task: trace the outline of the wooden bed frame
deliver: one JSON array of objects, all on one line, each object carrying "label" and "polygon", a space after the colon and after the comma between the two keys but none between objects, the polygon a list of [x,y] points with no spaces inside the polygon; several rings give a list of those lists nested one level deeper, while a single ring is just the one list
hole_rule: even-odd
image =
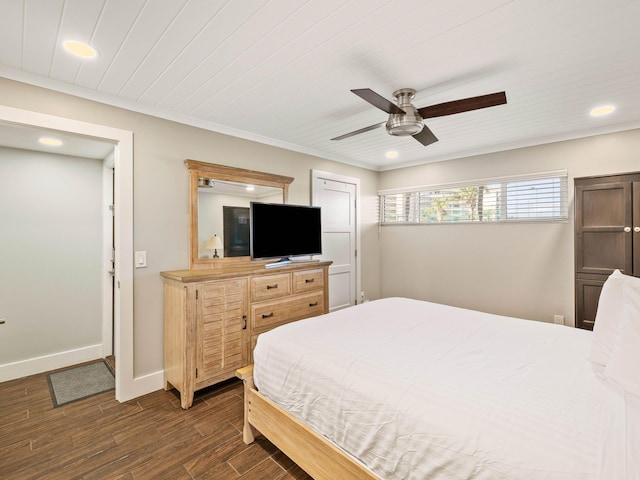
[{"label": "wooden bed frame", "polygon": [[262,434],[292,460],[316,480],[334,480],[339,479],[362,480],[379,480],[379,478],[354,459],[339,448],[258,392],[253,381],[253,365],[237,370],[236,376],[242,380],[244,385],[244,414],[243,441],[247,444],[252,443],[257,435]]}]

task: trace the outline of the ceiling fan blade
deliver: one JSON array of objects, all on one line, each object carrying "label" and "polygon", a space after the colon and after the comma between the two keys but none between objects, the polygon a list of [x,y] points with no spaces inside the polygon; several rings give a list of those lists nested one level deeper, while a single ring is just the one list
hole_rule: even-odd
[{"label": "ceiling fan blade", "polygon": [[413,138],[420,142],[421,144],[425,146],[429,145],[438,141],[438,139],[429,128],[425,125],[422,130],[422,131],[414,135],[413,134]]},{"label": "ceiling fan blade", "polygon": [[376,107],[385,112],[389,114],[402,114],[407,113],[400,108],[394,103],[381,96],[372,90],[367,88],[368,89],[356,89],[350,90],[355,94],[359,96],[366,101]]},{"label": "ceiling fan blade", "polygon": [[387,122],[382,122],[377,124],[366,127],[363,128],[343,135],[330,139],[332,140],[340,140],[366,132],[372,130],[373,130],[385,124]]},{"label": "ceiling fan blade", "polygon": [[496,93],[463,99],[420,108],[417,111],[423,119],[449,115],[505,104],[507,103],[505,91]]}]

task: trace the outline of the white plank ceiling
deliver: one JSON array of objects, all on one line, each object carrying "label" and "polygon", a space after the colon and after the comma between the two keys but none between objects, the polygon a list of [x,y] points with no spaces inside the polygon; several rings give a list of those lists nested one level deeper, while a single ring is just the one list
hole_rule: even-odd
[{"label": "white plank ceiling", "polygon": [[[640,127],[640,0],[228,0],[0,0],[0,76],[61,91],[159,117],[376,170],[382,170]],[[426,120],[439,141],[426,147],[409,137],[390,137],[382,128],[340,141],[330,138],[386,120],[386,115],[349,91],[356,88],[370,88],[390,100],[395,89],[416,88],[416,107],[506,90],[507,105]],[[84,40],[100,52],[94,60],[80,60],[61,49],[63,40]],[[594,118],[589,115],[591,107],[611,103],[618,109],[608,117]],[[395,160],[384,157],[389,149],[399,152]]]}]

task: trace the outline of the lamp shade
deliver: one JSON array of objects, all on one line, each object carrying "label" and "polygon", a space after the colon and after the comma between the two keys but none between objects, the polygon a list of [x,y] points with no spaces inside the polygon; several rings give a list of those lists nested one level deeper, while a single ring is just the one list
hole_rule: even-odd
[{"label": "lamp shade", "polygon": [[207,249],[219,249],[223,248],[223,244],[221,238],[216,236],[217,235],[212,235],[214,236],[211,236],[206,246]]}]

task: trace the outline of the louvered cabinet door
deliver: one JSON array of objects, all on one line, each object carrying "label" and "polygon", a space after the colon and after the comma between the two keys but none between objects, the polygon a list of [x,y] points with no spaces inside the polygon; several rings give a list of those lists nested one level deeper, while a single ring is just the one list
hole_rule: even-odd
[{"label": "louvered cabinet door", "polygon": [[202,388],[232,376],[235,370],[246,365],[247,361],[244,345],[247,341],[246,335],[247,323],[247,282],[245,278],[231,280],[204,282],[198,284],[197,288],[198,292],[197,335],[196,389]]}]

